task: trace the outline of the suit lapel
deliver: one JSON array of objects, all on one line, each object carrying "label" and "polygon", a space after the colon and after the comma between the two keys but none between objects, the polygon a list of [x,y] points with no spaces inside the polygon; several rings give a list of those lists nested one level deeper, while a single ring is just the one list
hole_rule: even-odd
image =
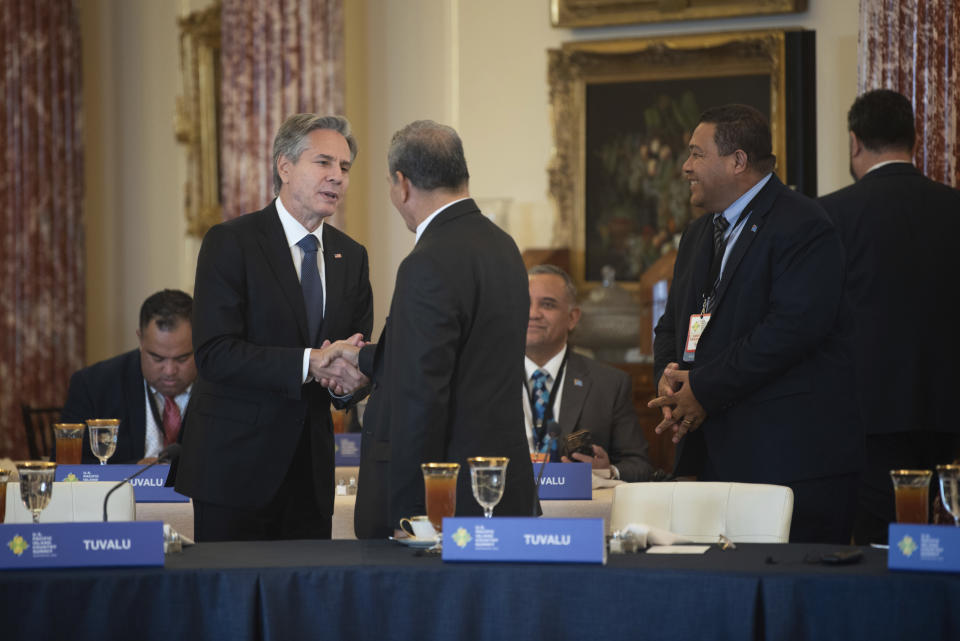
[{"label": "suit lapel", "polygon": [[702,305],[702,295],[708,289],[707,282],[709,275],[713,253],[712,214],[707,214],[702,217],[704,224],[698,229],[699,235],[692,239],[696,244],[694,267],[692,277],[693,286],[690,294],[695,298],[690,302],[691,308],[688,313],[698,313]]},{"label": "suit lapel", "polygon": [[341,311],[340,306],[335,303],[342,300],[345,287],[345,278],[347,266],[345,255],[342,250],[332,238],[332,234],[328,234],[328,226],[324,224],[323,234],[325,286],[325,294],[324,317],[321,333],[321,338],[329,338],[328,331],[338,326],[336,322],[338,315]]},{"label": "suit lapel", "polygon": [[747,204],[744,210],[746,213],[744,226],[728,258],[716,295],[714,310],[718,307],[734,276],[737,268],[760,230],[763,226],[765,217],[769,212],[776,198],[783,186],[774,173],[760,192]]},{"label": "suit lapel", "polygon": [[302,289],[293,264],[289,247],[275,206],[272,202],[268,207],[258,213],[260,234],[258,241],[265,258],[276,278],[280,289],[294,313],[303,345],[309,344],[306,312]]},{"label": "suit lapel", "polygon": [[126,430],[130,436],[133,450],[131,454],[139,459],[143,457],[145,450],[146,414],[146,388],[140,361],[141,355],[139,350],[135,350],[134,358],[129,359],[128,368],[124,376],[124,396],[129,400],[130,414],[128,418],[130,424]]},{"label": "suit lapel", "polygon": [[571,351],[567,359],[566,370],[563,377],[561,403],[559,421],[562,435],[569,435],[578,423],[591,383],[586,370],[583,366],[581,357]]}]

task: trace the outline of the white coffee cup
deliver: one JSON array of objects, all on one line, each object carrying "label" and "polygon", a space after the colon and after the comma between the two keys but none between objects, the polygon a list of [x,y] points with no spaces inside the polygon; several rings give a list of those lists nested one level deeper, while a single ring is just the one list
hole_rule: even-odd
[{"label": "white coffee cup", "polygon": [[437,532],[426,515],[422,515],[400,519],[400,529],[415,539],[428,540],[435,540],[437,536]]}]

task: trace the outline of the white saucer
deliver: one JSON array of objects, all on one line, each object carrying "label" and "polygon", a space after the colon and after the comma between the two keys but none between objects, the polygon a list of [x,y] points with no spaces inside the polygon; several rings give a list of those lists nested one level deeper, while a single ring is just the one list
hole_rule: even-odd
[{"label": "white saucer", "polygon": [[420,539],[411,537],[403,538],[396,538],[391,535],[388,539],[412,548],[423,549],[432,547],[436,544],[436,540],[424,539]]}]

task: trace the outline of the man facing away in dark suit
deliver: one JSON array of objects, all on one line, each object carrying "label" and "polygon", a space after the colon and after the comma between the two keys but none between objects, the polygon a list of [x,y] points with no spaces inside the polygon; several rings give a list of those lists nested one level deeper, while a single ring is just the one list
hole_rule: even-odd
[{"label": "man facing away in dark suit", "polygon": [[[560,439],[579,429],[586,429],[592,434],[593,456],[578,452],[572,454],[573,461],[562,455],[561,462],[590,462],[595,475],[604,479],[618,479],[630,482],[650,480],[655,470],[647,457],[648,445],[640,427],[632,401],[632,386],[629,374],[573,352],[568,345],[568,337],[578,323],[581,313],[576,301],[576,288],[569,275],[554,265],[538,265],[528,271],[530,300],[525,363],[526,384],[523,390],[523,403],[528,444],[531,454],[559,454],[560,448],[553,445]],[[555,419],[559,437],[551,437],[550,426]]]},{"label": "man facing away in dark suit", "polygon": [[[199,376],[192,395],[176,490],[193,498],[197,541],[330,538],[334,497],[334,445],[330,413],[331,394],[317,382],[319,375],[332,375],[315,367],[320,345],[329,338],[368,336],[372,326],[372,300],[366,250],[323,220],[335,212],[345,195],[357,147],[347,121],[342,117],[298,113],[283,122],[274,140],[273,175],[277,198],[262,210],[216,225],[206,234],[197,261],[193,332]],[[349,393],[366,381],[358,378],[341,385]]]},{"label": "man facing away in dark suit", "polygon": [[[61,422],[80,423],[93,418],[116,418],[120,420],[116,450],[107,463],[125,464],[154,462],[157,456],[165,447],[182,439],[182,421],[197,373],[193,353],[191,319],[193,300],[187,293],[177,290],[166,289],[149,296],[141,306],[137,333],[139,348],[79,370],[72,375],[61,417]],[[82,461],[91,464],[99,462],[91,451],[88,439],[84,437]]]},{"label": "man facing away in dark suit", "polygon": [[370,377],[373,387],[363,420],[361,461],[354,529],[358,538],[384,537],[395,533],[400,518],[426,513],[421,462],[456,462],[461,464],[457,487],[457,515],[483,514],[472,494],[467,458],[475,456],[509,456],[504,496],[495,510],[497,515],[530,515],[539,510],[534,499],[534,481],[517,393],[523,381],[523,353],[529,304],[526,271],[514,241],[483,215],[469,195],[467,167],[460,138],[452,128],[429,121],[417,121],[394,133],[388,156],[391,201],[417,239],[415,247],[399,266],[389,315],[378,343],[360,349],[339,342],[327,350],[329,360],[340,354]]},{"label": "man facing away in dark suit", "polygon": [[664,412],[656,431],[671,430],[678,445],[677,475],[696,475],[700,480],[771,483],[789,486],[795,493],[791,541],[850,543],[857,477],[862,466],[863,437],[856,411],[848,397],[851,378],[849,311],[843,305],[844,255],[839,236],[823,209],[814,201],[785,187],[772,172],[775,165],[768,122],[755,108],[731,104],[705,111],[692,135],[683,169],[691,190],[691,204],[708,212],[690,225],[680,243],[665,313],[657,323],[654,345],[659,397],[649,404]]},{"label": "man facing away in dark suit", "polygon": [[[819,199],[836,223],[847,254],[847,293],[855,318],[856,399],[866,434],[866,466],[861,476],[854,536],[856,543],[887,542],[887,525],[896,518],[890,469],[929,469],[960,457],[960,425],[953,413],[957,377],[953,369],[960,355],[950,320],[954,317],[956,287],[949,286],[960,272],[956,243],[960,235],[960,191],[928,179],[912,164],[915,134],[913,109],[908,99],[897,92],[880,89],[858,96],[848,113],[851,171],[857,183]],[[931,498],[937,493],[934,477]]]}]

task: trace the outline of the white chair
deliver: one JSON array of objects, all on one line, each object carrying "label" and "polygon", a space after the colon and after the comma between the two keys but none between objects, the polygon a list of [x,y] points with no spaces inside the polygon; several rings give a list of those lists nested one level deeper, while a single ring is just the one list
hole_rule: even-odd
[{"label": "white chair", "polygon": [[632,523],[640,523],[670,531],[700,543],[716,543],[721,533],[735,542],[764,543],[784,543],[788,542],[793,506],[793,493],[789,487],[761,484],[710,482],[658,482],[625,484],[615,487],[611,513],[611,531],[617,531]]},{"label": "white chair", "polygon": [[[116,482],[89,482],[55,482],[53,488],[50,502],[40,515],[40,523],[103,521],[103,499]],[[132,486],[125,484],[111,494],[108,505],[108,516],[110,521],[135,521],[136,511],[134,493]],[[19,482],[9,482],[7,486],[6,509],[5,523],[32,523],[32,515],[25,507],[21,499]]]}]

